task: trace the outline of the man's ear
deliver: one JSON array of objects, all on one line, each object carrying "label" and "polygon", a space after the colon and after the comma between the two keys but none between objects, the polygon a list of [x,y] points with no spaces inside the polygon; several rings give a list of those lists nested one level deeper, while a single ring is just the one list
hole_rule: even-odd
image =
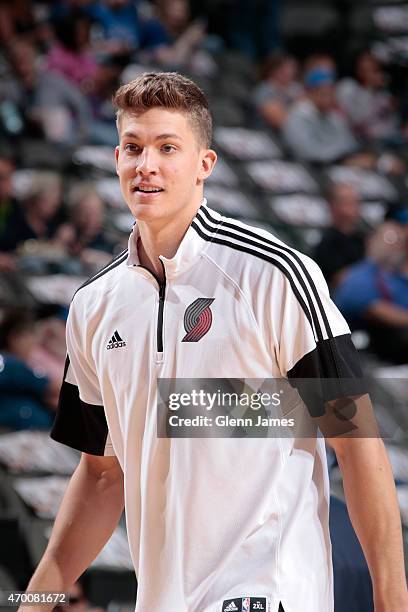
[{"label": "man's ear", "polygon": [[117,176],[119,174],[118,169],[118,164],[119,150],[119,146],[116,146],[115,149],[115,158],[116,172]]},{"label": "man's ear", "polygon": [[201,158],[201,164],[200,169],[198,175],[198,179],[204,181],[212,172],[217,160],[217,155],[215,151],[211,149],[207,149],[202,153]]}]

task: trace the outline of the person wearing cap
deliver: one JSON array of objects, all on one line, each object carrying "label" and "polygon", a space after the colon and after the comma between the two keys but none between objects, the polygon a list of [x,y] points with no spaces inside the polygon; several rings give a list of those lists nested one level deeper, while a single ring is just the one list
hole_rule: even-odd
[{"label": "person wearing cap", "polygon": [[291,110],[283,131],[284,140],[294,156],[302,160],[319,163],[333,163],[345,159],[358,151],[359,145],[353,135],[345,118],[336,106],[335,91],[335,73],[327,66],[321,65],[311,69],[305,74],[306,97],[295,104]]}]

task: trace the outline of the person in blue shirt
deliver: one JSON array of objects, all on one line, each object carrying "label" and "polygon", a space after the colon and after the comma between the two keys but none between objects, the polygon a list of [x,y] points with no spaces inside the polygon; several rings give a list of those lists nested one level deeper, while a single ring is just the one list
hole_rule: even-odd
[{"label": "person in blue shirt", "polygon": [[370,332],[372,347],[379,356],[395,363],[408,363],[408,225],[395,219],[384,221],[368,242],[368,258],[350,267],[347,274],[336,290],[333,297],[335,302],[353,328],[362,327]]},{"label": "person in blue shirt", "polygon": [[140,26],[136,3],[131,0],[107,0],[107,2],[95,2],[87,7],[87,12],[102,28],[105,39],[114,42],[124,50],[136,50],[140,45]]},{"label": "person in blue shirt", "polygon": [[55,393],[54,384],[43,373],[32,370],[25,362],[35,345],[34,318],[26,311],[13,310],[4,314],[0,324],[0,427],[16,431],[27,429],[50,429],[54,419],[54,413],[48,406],[50,400]]}]

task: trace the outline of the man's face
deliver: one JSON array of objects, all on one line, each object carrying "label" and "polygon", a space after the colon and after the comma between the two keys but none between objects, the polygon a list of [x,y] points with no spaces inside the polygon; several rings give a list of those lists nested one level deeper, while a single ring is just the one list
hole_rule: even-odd
[{"label": "man's face", "polygon": [[361,55],[357,62],[356,73],[358,77],[366,87],[370,87],[377,89],[384,87],[386,84],[386,76],[381,66],[374,56],[366,52],[365,54]]},{"label": "man's face", "polygon": [[298,68],[296,61],[292,58],[287,58],[285,62],[279,67],[274,76],[275,76],[276,80],[284,86],[290,85],[297,77]]},{"label": "man's face", "polygon": [[160,108],[153,108],[140,114],[123,113],[120,123],[119,145],[116,149],[116,164],[122,192],[125,200],[136,220],[154,223],[168,221],[173,218],[186,207],[199,205],[202,197],[203,181],[211,172],[216,159],[216,154],[200,145],[197,135],[185,113]]},{"label": "man's face", "polygon": [[360,207],[360,200],[357,191],[350,185],[343,184],[345,185],[338,185],[335,190],[331,204],[332,212],[335,221],[346,222],[352,224],[356,224],[360,219],[361,214]]},{"label": "man's face", "polygon": [[312,100],[318,109],[323,113],[329,112],[333,108],[335,104],[335,90],[334,85],[328,83],[320,85],[310,90],[310,96]]}]

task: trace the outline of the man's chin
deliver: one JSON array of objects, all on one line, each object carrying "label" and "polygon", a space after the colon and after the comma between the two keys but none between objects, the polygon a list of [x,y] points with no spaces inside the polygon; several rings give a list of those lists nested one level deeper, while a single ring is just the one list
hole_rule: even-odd
[{"label": "man's chin", "polygon": [[132,213],[136,220],[145,221],[151,220],[155,220],[159,219],[164,216],[164,213],[160,206],[150,204],[132,203],[130,209]]}]

